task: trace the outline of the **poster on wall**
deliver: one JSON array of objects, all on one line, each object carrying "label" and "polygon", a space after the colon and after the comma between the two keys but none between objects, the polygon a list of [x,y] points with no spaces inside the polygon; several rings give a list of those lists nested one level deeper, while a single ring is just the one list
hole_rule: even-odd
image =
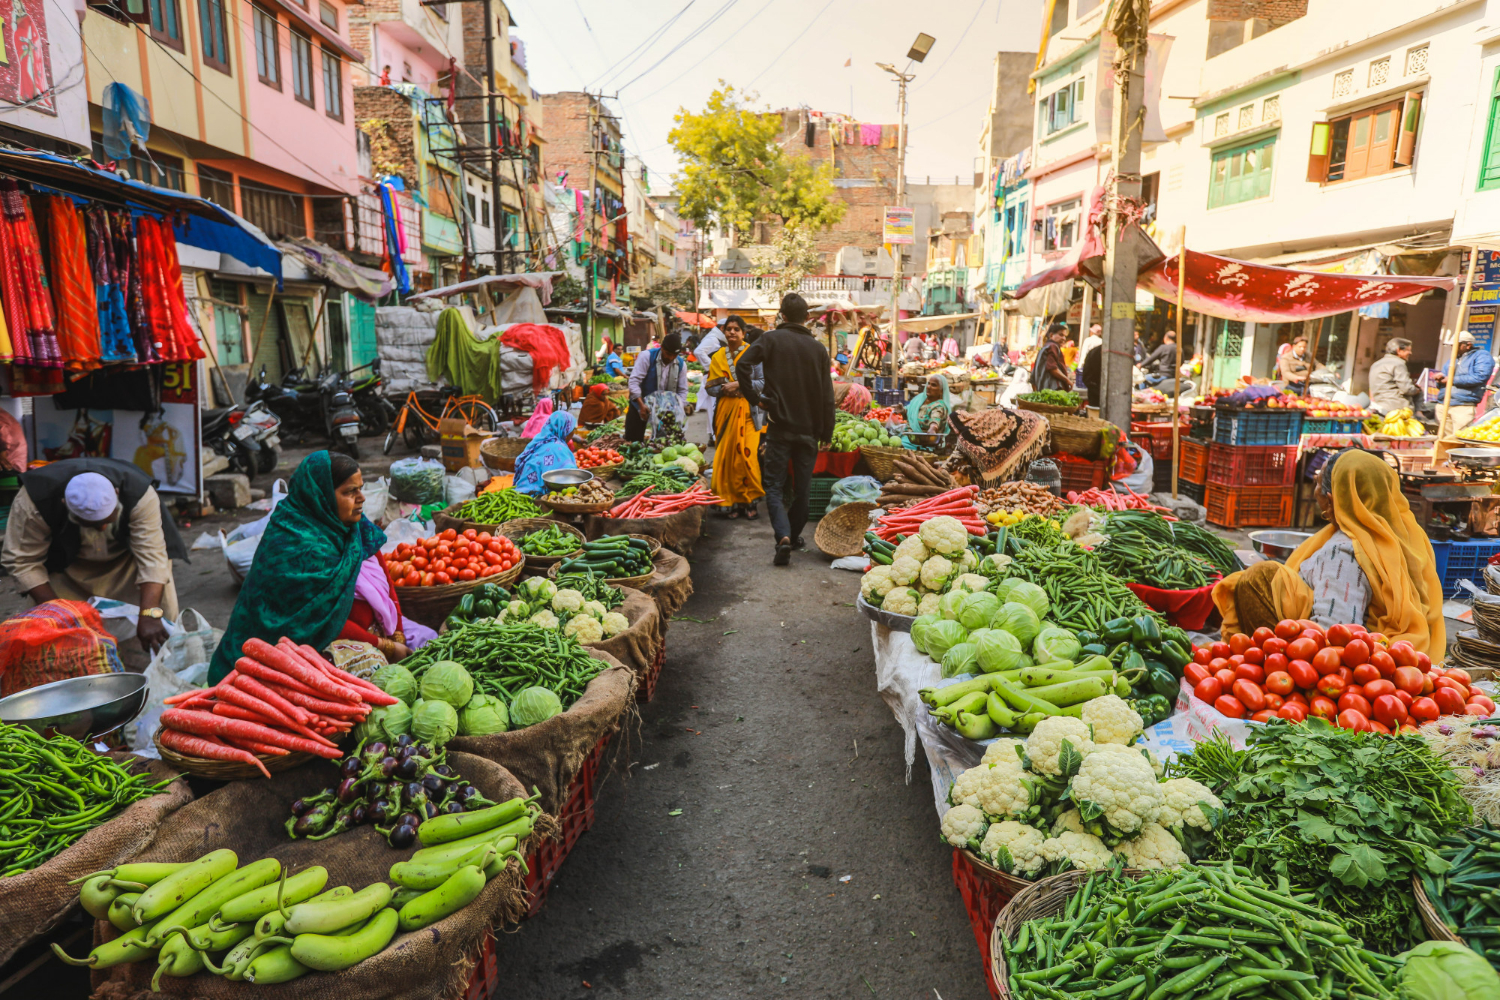
[{"label": "poster on wall", "polygon": [[1470,290],[1469,305],[1466,327],[1474,338],[1476,350],[1494,350],[1496,314],[1500,311],[1500,285],[1485,287],[1477,285]]},{"label": "poster on wall", "polygon": [[58,409],[50,399],[36,397],[31,420],[31,453],[50,462],[68,458],[105,456],[135,464],[154,479],[160,492],[198,496],[201,490],[200,420],[196,362],[165,365],[161,411],[153,413],[123,409]]},{"label": "poster on wall", "polygon": [[11,0],[7,12],[0,7],[0,100],[12,104],[29,104],[30,109],[56,115],[56,101],[52,81],[45,9],[46,0]]}]

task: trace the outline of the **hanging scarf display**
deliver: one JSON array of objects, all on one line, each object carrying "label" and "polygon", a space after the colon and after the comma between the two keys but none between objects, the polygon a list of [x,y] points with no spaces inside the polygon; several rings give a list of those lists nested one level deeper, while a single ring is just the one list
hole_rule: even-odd
[{"label": "hanging scarf display", "polygon": [[181,271],[175,248],[175,238],[170,221],[143,215],[135,218],[137,247],[143,305],[148,322],[152,344],[162,361],[188,361],[202,359],[205,355],[199,346],[197,334],[187,315]]},{"label": "hanging scarf display", "polygon": [[63,196],[47,196],[45,200],[53,268],[52,283],[56,309],[56,333],[66,368],[71,372],[86,372],[101,367],[99,311],[89,259],[83,217],[73,199]]},{"label": "hanging scarf display", "polygon": [[162,359],[147,310],[143,289],[142,268],[135,241],[135,220],[127,212],[117,211],[112,213],[111,223],[112,243],[115,267],[121,276],[126,311],[137,362],[145,364],[161,363]]},{"label": "hanging scarf display", "polygon": [[0,180],[0,259],[0,288],[16,362],[38,367],[62,367],[62,359],[55,333],[51,302],[36,229],[27,197],[14,180]]},{"label": "hanging scarf display", "polygon": [[104,362],[134,362],[137,358],[126,309],[125,294],[120,275],[115,263],[111,213],[99,205],[91,205],[84,212],[87,225],[88,259],[93,278],[100,330],[101,358]]}]

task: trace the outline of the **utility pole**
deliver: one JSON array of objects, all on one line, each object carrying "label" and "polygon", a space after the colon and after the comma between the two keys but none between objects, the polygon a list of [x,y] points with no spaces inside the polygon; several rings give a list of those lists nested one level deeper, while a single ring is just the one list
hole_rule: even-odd
[{"label": "utility pole", "polygon": [[489,152],[492,246],[492,265],[496,273],[502,272],[500,248],[504,243],[503,222],[504,215],[500,210],[500,187],[499,154],[500,133],[495,96],[495,61],[496,25],[492,0],[483,0],[483,15],[485,19],[485,87],[487,124],[489,132]]},{"label": "utility pole", "polygon": [[584,91],[588,104],[588,135],[590,150],[590,178],[587,202],[590,215],[588,289],[588,327],[586,337],[586,356],[592,357],[594,350],[594,336],[596,321],[596,310],[598,210],[596,206],[598,163],[599,151],[597,147],[595,105],[593,97]]},{"label": "utility pole", "polygon": [[1106,248],[1103,327],[1102,417],[1128,433],[1131,414],[1135,299],[1138,265],[1134,247],[1121,244],[1121,231],[1139,204],[1142,188],[1140,168],[1144,112],[1144,70],[1147,47],[1149,0],[1122,0],[1113,10],[1106,28],[1115,35],[1117,45],[1114,58],[1115,88],[1111,140],[1112,183],[1105,214]]},{"label": "utility pole", "polygon": [[[904,168],[906,141],[906,129],[907,85],[913,78],[913,74],[898,73],[898,122],[896,207],[905,207],[906,191]],[[897,373],[899,314],[898,308],[904,256],[903,244],[892,244],[893,268],[890,335],[889,342],[889,375],[894,379]]]}]

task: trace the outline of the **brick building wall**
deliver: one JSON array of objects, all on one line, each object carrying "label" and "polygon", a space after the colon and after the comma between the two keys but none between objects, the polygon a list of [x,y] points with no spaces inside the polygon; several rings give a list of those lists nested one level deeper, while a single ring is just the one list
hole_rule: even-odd
[{"label": "brick building wall", "polygon": [[[377,174],[390,169],[399,174],[410,186],[416,183],[416,132],[412,103],[395,89],[378,86],[355,86],[354,91],[354,120],[365,130],[370,141],[372,163]],[[370,128],[371,121],[382,121],[388,124],[381,128]]]},{"label": "brick building wall", "polygon": [[1209,20],[1220,20],[1239,21],[1255,19],[1264,19],[1274,27],[1299,19],[1307,14],[1307,0],[1209,0],[1207,16]]},{"label": "brick building wall", "polygon": [[[401,16],[401,0],[367,0],[362,6],[351,5],[346,8],[348,23],[348,32],[350,44],[364,56],[364,62],[369,65],[373,57],[372,32],[372,23],[389,20],[399,20]],[[379,67],[375,67],[375,72],[379,73]],[[356,82],[361,78],[356,77]]]}]

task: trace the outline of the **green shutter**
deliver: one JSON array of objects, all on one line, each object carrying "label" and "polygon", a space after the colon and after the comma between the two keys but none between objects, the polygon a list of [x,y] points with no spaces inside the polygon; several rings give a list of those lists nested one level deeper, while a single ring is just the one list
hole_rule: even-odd
[{"label": "green shutter", "polygon": [[356,297],[350,296],[347,317],[352,366],[359,367],[368,364],[376,358],[378,353],[375,325],[375,306]]},{"label": "green shutter", "polygon": [[1479,187],[1482,191],[1500,185],[1500,69],[1497,69],[1490,107],[1484,158],[1480,173]]}]

